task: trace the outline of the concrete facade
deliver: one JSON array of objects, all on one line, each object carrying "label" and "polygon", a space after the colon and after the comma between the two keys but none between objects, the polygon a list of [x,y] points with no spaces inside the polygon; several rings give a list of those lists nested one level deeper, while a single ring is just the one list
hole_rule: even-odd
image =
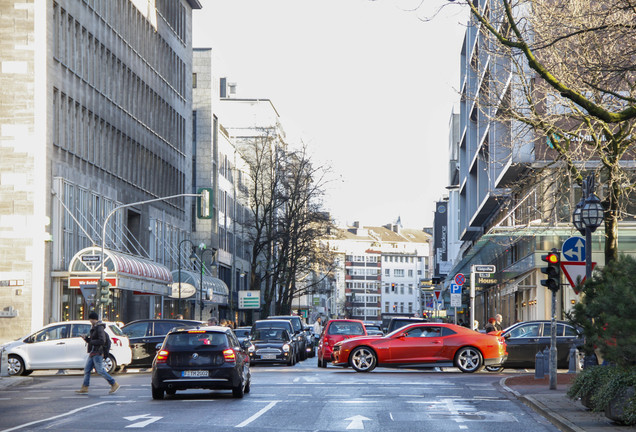
[{"label": "concrete facade", "polygon": [[[0,6],[1,58],[0,88],[2,92],[0,138],[0,313],[7,311],[0,327],[0,341],[23,335],[49,322],[83,317],[89,308],[77,291],[68,289],[68,265],[74,254],[84,247],[101,243],[101,226],[106,215],[117,205],[188,192],[191,188],[191,11],[201,7],[197,0],[177,1],[157,0],[154,8],[127,0],[87,1],[62,0],[55,2],[4,1]],[[190,228],[190,199],[180,198],[118,212],[108,225],[106,247],[123,251],[172,267],[174,261],[165,244],[178,240]],[[151,316],[163,311],[162,299],[155,296],[137,296],[122,289],[116,291],[121,307],[108,318],[122,320]]]}]

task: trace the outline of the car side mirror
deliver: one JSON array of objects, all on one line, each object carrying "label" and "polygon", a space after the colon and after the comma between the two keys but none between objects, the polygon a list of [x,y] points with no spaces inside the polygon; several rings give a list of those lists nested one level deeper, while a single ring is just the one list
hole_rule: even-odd
[{"label": "car side mirror", "polygon": [[402,339],[406,337],[406,333],[401,333],[396,336],[400,339]]},{"label": "car side mirror", "polygon": [[162,343],[158,343],[155,347],[155,348],[158,352],[161,348],[162,346]]},{"label": "car side mirror", "polygon": [[248,338],[248,340],[243,340],[240,345],[244,349],[248,349],[251,344],[251,343]]},{"label": "car side mirror", "polygon": [[503,336],[505,339],[509,339],[510,338],[510,334],[508,334],[510,333],[506,334]]}]

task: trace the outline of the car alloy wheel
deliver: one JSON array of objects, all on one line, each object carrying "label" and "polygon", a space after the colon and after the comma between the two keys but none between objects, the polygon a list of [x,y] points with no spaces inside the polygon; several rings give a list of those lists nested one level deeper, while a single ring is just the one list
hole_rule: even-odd
[{"label": "car alloy wheel", "polygon": [[456,357],[456,363],[458,368],[463,372],[468,373],[472,373],[477,371],[481,368],[483,363],[483,359],[481,353],[476,349],[472,347],[463,347],[457,352]]},{"label": "car alloy wheel", "polygon": [[103,359],[103,364],[104,368],[109,375],[111,375],[115,373],[117,366],[117,365],[116,361],[113,356],[109,355],[107,358]]},{"label": "car alloy wheel", "polygon": [[377,359],[375,353],[371,349],[364,347],[357,347],[351,354],[350,363],[354,370],[358,372],[369,372],[374,369],[377,363]]},{"label": "car alloy wheel", "polygon": [[19,375],[23,375],[25,370],[23,360],[17,356],[11,355],[8,358],[8,373],[10,376]]}]

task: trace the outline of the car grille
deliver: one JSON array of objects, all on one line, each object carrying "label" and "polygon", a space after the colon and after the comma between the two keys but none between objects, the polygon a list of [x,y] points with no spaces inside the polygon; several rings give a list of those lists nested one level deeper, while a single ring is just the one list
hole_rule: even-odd
[{"label": "car grille", "polygon": [[[176,352],[178,353],[170,353],[167,364],[172,367],[195,367],[215,365],[222,365],[225,361],[222,353],[215,352],[199,353],[186,352],[184,353]],[[197,354],[198,358],[193,358],[193,354]]]},{"label": "car grille", "polygon": [[271,354],[280,355],[282,351],[280,349],[268,348],[264,348],[262,349],[258,349],[256,352],[257,355]]}]

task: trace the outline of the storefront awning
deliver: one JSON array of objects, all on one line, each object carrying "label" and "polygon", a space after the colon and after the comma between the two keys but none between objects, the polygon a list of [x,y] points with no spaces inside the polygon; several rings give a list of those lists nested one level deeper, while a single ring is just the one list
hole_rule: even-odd
[{"label": "storefront awning", "polygon": [[[120,252],[104,249],[104,257],[105,278],[110,283],[112,288],[129,290],[141,293],[168,296],[171,292],[169,285],[172,281],[172,276],[168,268],[145,258],[129,255]],[[69,265],[69,288],[75,288],[96,286],[100,277],[102,256],[100,247],[88,247],[75,254]]]},{"label": "storefront awning", "polygon": [[[172,298],[179,298],[179,284],[180,286],[182,298],[190,298],[192,301],[198,299],[197,295],[201,284],[201,275],[192,271],[181,269],[181,271],[177,270],[172,271],[173,282],[171,286],[172,290]],[[209,302],[215,304],[223,305],[228,303],[228,298],[229,290],[226,284],[220,279],[205,275],[203,275],[203,298],[204,302]]]}]

